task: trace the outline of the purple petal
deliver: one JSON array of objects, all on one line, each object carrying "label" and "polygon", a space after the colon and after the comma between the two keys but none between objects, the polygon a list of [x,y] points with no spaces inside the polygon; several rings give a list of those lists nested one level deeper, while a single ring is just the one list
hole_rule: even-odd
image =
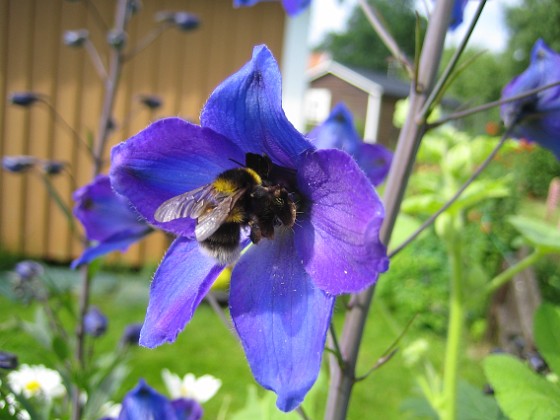
[{"label": "purple petal", "polygon": [[378,185],[383,182],[388,173],[392,159],[392,153],[382,145],[374,144],[367,144],[362,141],[354,126],[352,115],[350,111],[343,103],[339,103],[334,107],[329,116],[323,123],[316,127],[308,134],[308,138],[317,148],[322,149],[336,148],[345,151],[353,156],[374,186]]},{"label": "purple petal", "polygon": [[[560,86],[555,86],[528,97],[501,105],[501,115],[506,126],[513,126],[512,137],[523,138],[536,142],[549,149],[560,159],[560,143],[558,135],[560,131]],[[560,55],[549,48],[540,38],[533,47],[530,65],[525,71],[513,79],[502,91],[502,99],[506,99],[539,87],[543,87],[549,84],[560,81]]]},{"label": "purple petal", "polygon": [[122,404],[122,408],[118,418],[120,420],[156,419],[176,420],[176,415],[170,401],[165,397],[157,392],[146,384],[144,380],[140,380],[139,384],[124,397]]},{"label": "purple petal", "polygon": [[80,220],[86,231],[87,239],[92,240],[103,241],[110,237],[122,232],[128,232],[132,235],[145,231],[148,225],[141,220],[138,214],[134,211],[126,198],[118,195],[112,189],[109,177],[105,175],[99,175],[91,183],[84,186],[74,192],[73,198],[76,203],[74,209],[74,215]]},{"label": "purple petal", "polygon": [[71,264],[71,268],[74,269],[83,264],[89,263],[95,259],[114,251],[119,251],[123,252],[127,250],[128,247],[142,239],[149,234],[153,232],[152,228],[145,224],[144,225],[144,230],[135,232],[136,231],[130,231],[120,232],[91,247],[87,248],[80,257],[74,260]]},{"label": "purple petal", "polygon": [[342,103],[338,103],[332,110],[328,117],[324,122],[313,129],[307,136],[314,145],[319,149],[327,149],[334,148],[342,150],[352,155],[356,153],[358,148],[362,141],[354,126],[352,114],[348,108]]},{"label": "purple petal", "polygon": [[315,381],[319,372],[322,353],[335,299],[316,288],[301,264],[294,248],[292,230],[277,230],[274,240],[263,239],[258,245],[251,246],[235,267],[232,274],[230,297],[230,307],[233,320],[255,378],[262,386],[273,391],[278,395],[277,406],[281,411],[291,411],[299,405]]},{"label": "purple petal", "polygon": [[180,398],[181,399],[176,399],[171,402],[176,414],[177,420],[198,420],[202,418],[203,414],[203,410],[201,405],[194,399]]},{"label": "purple petal", "polygon": [[[283,6],[286,12],[290,16],[294,16],[296,15],[308,7],[310,6],[311,0],[282,0]],[[245,7],[252,6],[263,1],[270,1],[268,0],[233,0],[234,7]]]},{"label": "purple petal", "polygon": [[195,310],[219,274],[223,267],[217,266],[215,260],[201,253],[197,241],[185,238],[178,238],[172,244],[155,274],[151,285],[149,303],[146,316],[140,337],[140,345],[152,348],[166,342],[173,342],[178,334],[191,319]]},{"label": "purple petal", "polygon": [[253,51],[253,58],[236,73],[219,85],[210,97],[201,114],[201,125],[212,129],[233,140],[243,151],[261,154],[265,153],[276,163],[285,167],[296,168],[300,153],[313,148],[293,126],[287,119],[281,106],[281,76],[277,63],[269,50],[264,46],[256,46]]},{"label": "purple petal", "polygon": [[463,20],[464,10],[468,1],[469,0],[455,0],[454,3],[451,15],[451,21],[449,25],[449,30],[454,30],[462,24]]},{"label": "purple petal", "polygon": [[164,223],[156,222],[153,216],[158,207],[166,200],[211,182],[224,170],[237,166],[236,162],[245,163],[245,155],[227,139],[211,130],[197,126],[177,118],[168,118],[156,122],[133,137],[113,148],[112,155],[111,181],[114,189],[127,197],[141,215],[154,225],[179,235],[189,236],[193,234],[195,220],[188,218]]},{"label": "purple petal", "polygon": [[296,222],[295,228],[295,244],[306,270],[317,286],[328,293],[335,294],[358,292],[376,281],[379,274],[387,270],[388,260],[385,246],[379,241],[379,230],[384,218],[384,209],[382,203],[374,189],[364,174],[349,155],[336,149],[316,151],[305,156],[298,171],[298,180],[299,190],[308,201],[308,208]]},{"label": "purple petal", "polygon": [[378,144],[371,144],[363,143],[358,146],[358,151],[355,158],[357,163],[365,173],[367,177],[374,186],[381,184],[385,179],[388,174],[393,157],[393,153],[382,145]]},{"label": "purple petal", "polygon": [[295,16],[310,6],[312,0],[282,0],[283,5],[286,12],[290,16]]}]

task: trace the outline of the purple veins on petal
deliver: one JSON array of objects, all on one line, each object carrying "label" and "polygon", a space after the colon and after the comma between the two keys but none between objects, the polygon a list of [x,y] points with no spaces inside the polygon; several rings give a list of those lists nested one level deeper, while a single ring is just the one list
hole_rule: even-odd
[{"label": "purple veins on petal", "polygon": [[317,151],[306,156],[298,173],[298,185],[300,191],[310,203],[306,213],[302,215],[295,227],[295,245],[306,269],[317,286],[328,293],[336,294],[357,292],[374,283],[380,274],[388,269],[388,260],[385,246],[380,242],[379,231],[384,218],[384,209],[381,201],[371,184],[357,165],[348,154],[334,149]]},{"label": "purple veins on petal", "polygon": [[[511,128],[511,136],[518,138],[523,138],[537,143],[553,152],[559,160],[560,156],[560,85],[557,85],[524,98],[503,104],[501,108],[501,115],[506,126]],[[548,47],[544,41],[540,39],[535,43],[532,51],[530,65],[525,71],[510,81],[502,91],[502,100],[519,95],[536,88],[543,87],[556,82],[560,82],[560,55]]]},{"label": "purple veins on petal", "polygon": [[293,232],[287,228],[277,233],[273,241],[265,240],[257,245],[250,247],[233,269],[231,282],[230,301],[231,315],[247,356],[252,371],[257,381],[264,387],[273,391],[278,395],[277,406],[281,411],[291,411],[300,404],[318,376],[325,340],[335,298],[328,295],[316,287],[302,265],[293,245]]},{"label": "purple veins on petal", "polygon": [[282,108],[281,97],[281,76],[277,63],[269,49],[262,45],[254,48],[252,59],[237,72],[221,83],[211,95],[201,113],[201,125],[212,129],[231,139],[245,152],[268,155],[275,163],[287,168],[296,168],[301,154],[314,148],[293,126],[287,119]]}]

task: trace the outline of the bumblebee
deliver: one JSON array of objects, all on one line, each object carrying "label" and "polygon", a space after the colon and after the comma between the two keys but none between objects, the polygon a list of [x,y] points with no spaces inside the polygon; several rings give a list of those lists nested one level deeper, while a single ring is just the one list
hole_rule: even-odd
[{"label": "bumblebee", "polygon": [[283,183],[275,184],[270,175],[278,170],[268,156],[247,153],[245,167],[230,169],[220,173],[213,182],[165,201],[155,212],[154,218],[161,223],[188,217],[196,219],[195,236],[201,247],[221,264],[226,265],[234,263],[240,256],[241,229],[246,227],[250,229],[249,239],[256,244],[263,238],[273,239],[275,227],[284,226],[293,227],[296,217],[296,206],[293,194],[289,193]]}]

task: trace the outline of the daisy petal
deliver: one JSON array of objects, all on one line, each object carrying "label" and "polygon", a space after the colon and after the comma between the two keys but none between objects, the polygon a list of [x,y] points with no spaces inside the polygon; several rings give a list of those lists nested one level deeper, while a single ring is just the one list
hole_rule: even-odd
[{"label": "daisy petal", "polygon": [[260,154],[267,154],[276,163],[288,168],[296,168],[300,153],[313,147],[292,125],[287,119],[282,108],[281,99],[281,76],[277,63],[269,50],[263,45],[254,48],[252,60],[218,86],[207,102],[201,114],[201,125],[212,129],[231,139],[244,151]]},{"label": "daisy petal", "polygon": [[179,235],[193,235],[194,219],[180,219],[164,223],[157,222],[153,216],[158,207],[168,199],[212,182],[224,170],[237,166],[236,162],[245,163],[245,155],[227,139],[209,129],[202,128],[177,118],[169,118],[158,121],[125,142],[113,147],[112,154],[111,184],[117,192],[126,196],[141,215],[152,224]]},{"label": "daisy petal", "polygon": [[384,216],[384,208],[377,194],[363,172],[349,155],[335,149],[318,151],[306,155],[302,160],[298,175],[299,190],[309,201],[308,207],[297,221],[295,227],[295,244],[305,268],[317,286],[328,293],[336,294],[357,292],[374,283],[380,273],[388,269],[388,260],[385,247],[380,241],[378,235]]},{"label": "daisy petal", "polygon": [[255,378],[262,386],[275,392],[278,396],[277,405],[280,410],[289,411],[297,407],[313,384],[318,376],[326,335],[332,312],[334,297],[328,295],[316,288],[295,254],[291,229],[281,232],[277,231],[274,240],[263,240],[256,246],[251,247],[236,265],[232,274],[230,297],[231,314]]},{"label": "daisy petal", "polygon": [[147,347],[153,348],[165,342],[173,342],[178,334],[192,317],[195,310],[219,274],[223,267],[217,266],[215,260],[201,253],[197,241],[179,237],[172,244],[155,274],[150,290],[150,297],[146,317],[140,335],[140,344]]}]

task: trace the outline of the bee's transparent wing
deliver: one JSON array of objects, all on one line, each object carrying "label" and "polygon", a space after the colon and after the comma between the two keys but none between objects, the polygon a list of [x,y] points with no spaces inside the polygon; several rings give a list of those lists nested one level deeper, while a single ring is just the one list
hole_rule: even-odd
[{"label": "bee's transparent wing", "polygon": [[240,189],[232,194],[226,195],[218,193],[216,196],[217,200],[217,204],[216,207],[210,208],[198,217],[198,222],[195,228],[195,236],[198,241],[204,241],[217,231],[218,229],[226,220],[236,203],[246,190],[247,189]]},{"label": "bee's transparent wing", "polygon": [[195,219],[199,217],[210,207],[216,205],[216,200],[212,184],[208,184],[196,189],[171,198],[160,205],[154,214],[155,221],[164,222],[168,222],[176,219],[189,217]]}]

